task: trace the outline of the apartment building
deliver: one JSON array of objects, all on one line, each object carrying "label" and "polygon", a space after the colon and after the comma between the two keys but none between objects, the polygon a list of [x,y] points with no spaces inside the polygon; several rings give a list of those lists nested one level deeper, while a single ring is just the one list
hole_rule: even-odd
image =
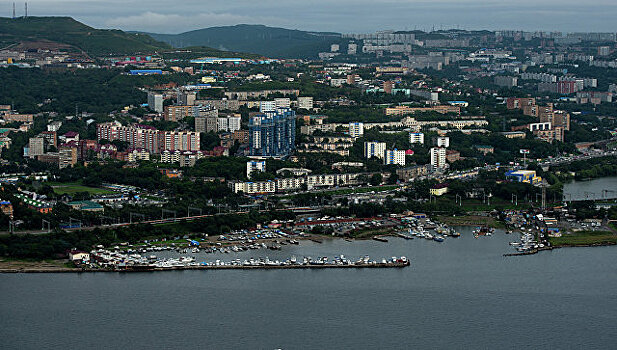
[{"label": "apartment building", "polygon": [[253,173],[258,172],[265,172],[266,170],[266,161],[262,160],[263,161],[248,161],[246,164],[246,177],[250,179]]},{"label": "apartment building", "polygon": [[164,109],[163,108],[163,95],[152,92],[148,92],[148,107],[152,110],[158,113],[163,113]]},{"label": "apartment building", "polygon": [[396,165],[405,166],[406,159],[405,158],[405,151],[403,150],[399,150],[395,149],[393,150],[385,150],[383,159],[385,165],[389,165],[392,164]]},{"label": "apartment building", "polygon": [[349,135],[353,138],[357,138],[363,136],[364,132],[364,123],[360,122],[350,122],[349,125]]},{"label": "apartment building", "polygon": [[419,143],[420,144],[424,144],[424,133],[418,132],[413,132],[409,134],[409,141],[411,144],[415,144]]},{"label": "apartment building", "polygon": [[411,107],[404,105],[393,107],[384,109],[387,116],[402,116],[412,114],[419,112],[435,112],[443,114],[451,113],[455,113],[460,115],[461,109],[459,106],[443,105],[434,106],[430,107]]},{"label": "apartment building", "polygon": [[447,162],[446,155],[446,148],[438,147],[434,147],[430,149],[430,157],[431,163],[430,163],[434,170],[435,169],[444,169],[447,165],[446,160]]},{"label": "apartment building", "polygon": [[311,110],[313,109],[314,105],[313,97],[298,97],[297,100],[297,105],[298,109]]},{"label": "apartment building", "polygon": [[448,148],[450,145],[450,141],[449,137],[445,136],[439,136],[441,137],[437,137],[435,141],[436,146],[439,147]]},{"label": "apartment building", "polygon": [[254,156],[273,157],[284,157],[290,155],[295,148],[296,117],[294,111],[288,108],[279,108],[274,111],[266,112],[262,114],[251,117],[249,124],[249,133],[250,155]]},{"label": "apartment building", "polygon": [[27,155],[31,158],[35,158],[40,155],[43,155],[45,152],[44,148],[45,142],[45,138],[41,136],[36,136],[38,137],[33,137],[29,139],[28,146],[28,151]]},{"label": "apartment building", "polygon": [[97,140],[106,140],[110,141],[117,140],[128,142],[130,147],[136,149],[144,149],[151,153],[159,153],[166,150],[196,151],[200,149],[200,136],[198,132],[184,131],[164,131],[158,130],[152,127],[137,124],[129,126],[123,126],[117,122],[97,124]]},{"label": "apartment building", "polygon": [[383,159],[384,157],[384,153],[386,149],[386,144],[385,142],[367,141],[368,142],[364,142],[364,157],[368,159],[376,157],[376,158]]},{"label": "apartment building", "polygon": [[163,116],[165,120],[175,122],[180,121],[187,117],[218,117],[218,111],[217,109],[207,105],[176,105],[174,106],[166,106],[164,109]]}]

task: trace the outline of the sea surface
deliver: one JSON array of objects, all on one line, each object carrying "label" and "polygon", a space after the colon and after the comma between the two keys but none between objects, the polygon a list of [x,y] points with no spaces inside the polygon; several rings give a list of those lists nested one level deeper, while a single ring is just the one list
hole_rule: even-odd
[{"label": "sea surface", "polygon": [[499,232],[489,237],[474,238],[470,228],[461,228],[461,238],[448,238],[442,243],[420,239],[408,240],[390,237],[389,242],[326,240],[321,244],[303,241],[299,246],[284,246],[281,251],[254,250],[240,253],[196,255],[201,260],[225,259],[267,256],[274,258],[345,255],[353,259],[367,254],[376,259],[405,255],[412,260],[412,267],[392,269],[267,270],[228,270],[119,273],[0,274],[0,348],[5,349],[288,349],[565,349],[571,348],[600,349],[615,348],[617,337],[617,247],[564,248],[529,256],[503,257],[514,250],[507,243],[518,239],[518,235]]},{"label": "sea surface", "polygon": [[[617,177],[604,177],[585,181],[574,181],[564,184],[563,192],[565,200],[569,201],[572,200],[592,200],[613,199],[617,198]],[[611,192],[605,192],[605,190],[609,191]]]}]

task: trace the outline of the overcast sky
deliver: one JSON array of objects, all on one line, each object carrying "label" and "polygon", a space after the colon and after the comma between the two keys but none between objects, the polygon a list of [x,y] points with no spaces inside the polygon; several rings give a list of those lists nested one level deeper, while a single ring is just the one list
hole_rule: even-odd
[{"label": "overcast sky", "polygon": [[[579,31],[617,32],[617,0],[353,0],[188,0],[149,0],[145,1],[121,0],[28,0],[29,16],[71,16],[89,25],[99,28],[113,28],[164,33],[175,33],[214,26],[241,24],[261,24],[294,29],[351,33],[371,32],[390,29],[403,30],[443,28],[485,29],[557,30],[566,32]],[[11,16],[12,0],[0,2],[0,15]],[[18,16],[24,13],[24,1],[16,2]]]}]

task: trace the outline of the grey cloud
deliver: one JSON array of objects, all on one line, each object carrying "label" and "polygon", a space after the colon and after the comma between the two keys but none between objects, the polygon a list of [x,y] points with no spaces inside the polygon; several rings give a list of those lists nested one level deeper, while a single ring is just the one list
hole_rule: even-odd
[{"label": "grey cloud", "polygon": [[[252,1],[244,0],[179,0],[174,2],[158,0],[143,1],[59,0],[37,0],[29,2],[30,15],[64,15],[73,17],[95,27],[174,33],[211,26],[243,23],[272,25],[295,29],[347,32],[366,32],[385,29],[429,29],[434,26],[449,28],[459,26],[469,29],[505,29],[580,31],[616,31],[617,1],[611,0],[580,1],[568,0],[523,0],[515,1],[493,0],[338,0],[289,1],[271,0]],[[0,4],[0,11],[9,15],[11,3]]]}]

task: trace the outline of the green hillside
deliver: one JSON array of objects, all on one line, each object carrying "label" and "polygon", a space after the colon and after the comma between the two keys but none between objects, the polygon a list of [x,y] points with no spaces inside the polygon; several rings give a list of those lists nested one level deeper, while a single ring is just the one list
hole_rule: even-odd
[{"label": "green hillside", "polygon": [[120,54],[148,53],[159,50],[170,49],[169,45],[157,41],[147,35],[135,33],[130,34],[119,30],[105,30],[92,28],[69,17],[43,17],[13,18],[0,17],[0,47],[3,48],[12,45],[20,44],[37,45],[53,44],[68,45],[75,50],[82,51],[93,56]]},{"label": "green hillside", "polygon": [[330,44],[342,42],[341,35],[337,33],[319,32],[311,32],[270,27],[259,25],[243,25],[213,27],[177,34],[148,34],[155,39],[165,42],[175,47],[205,46],[221,50],[230,51],[250,52],[271,57],[314,57],[319,51],[329,51]]}]

